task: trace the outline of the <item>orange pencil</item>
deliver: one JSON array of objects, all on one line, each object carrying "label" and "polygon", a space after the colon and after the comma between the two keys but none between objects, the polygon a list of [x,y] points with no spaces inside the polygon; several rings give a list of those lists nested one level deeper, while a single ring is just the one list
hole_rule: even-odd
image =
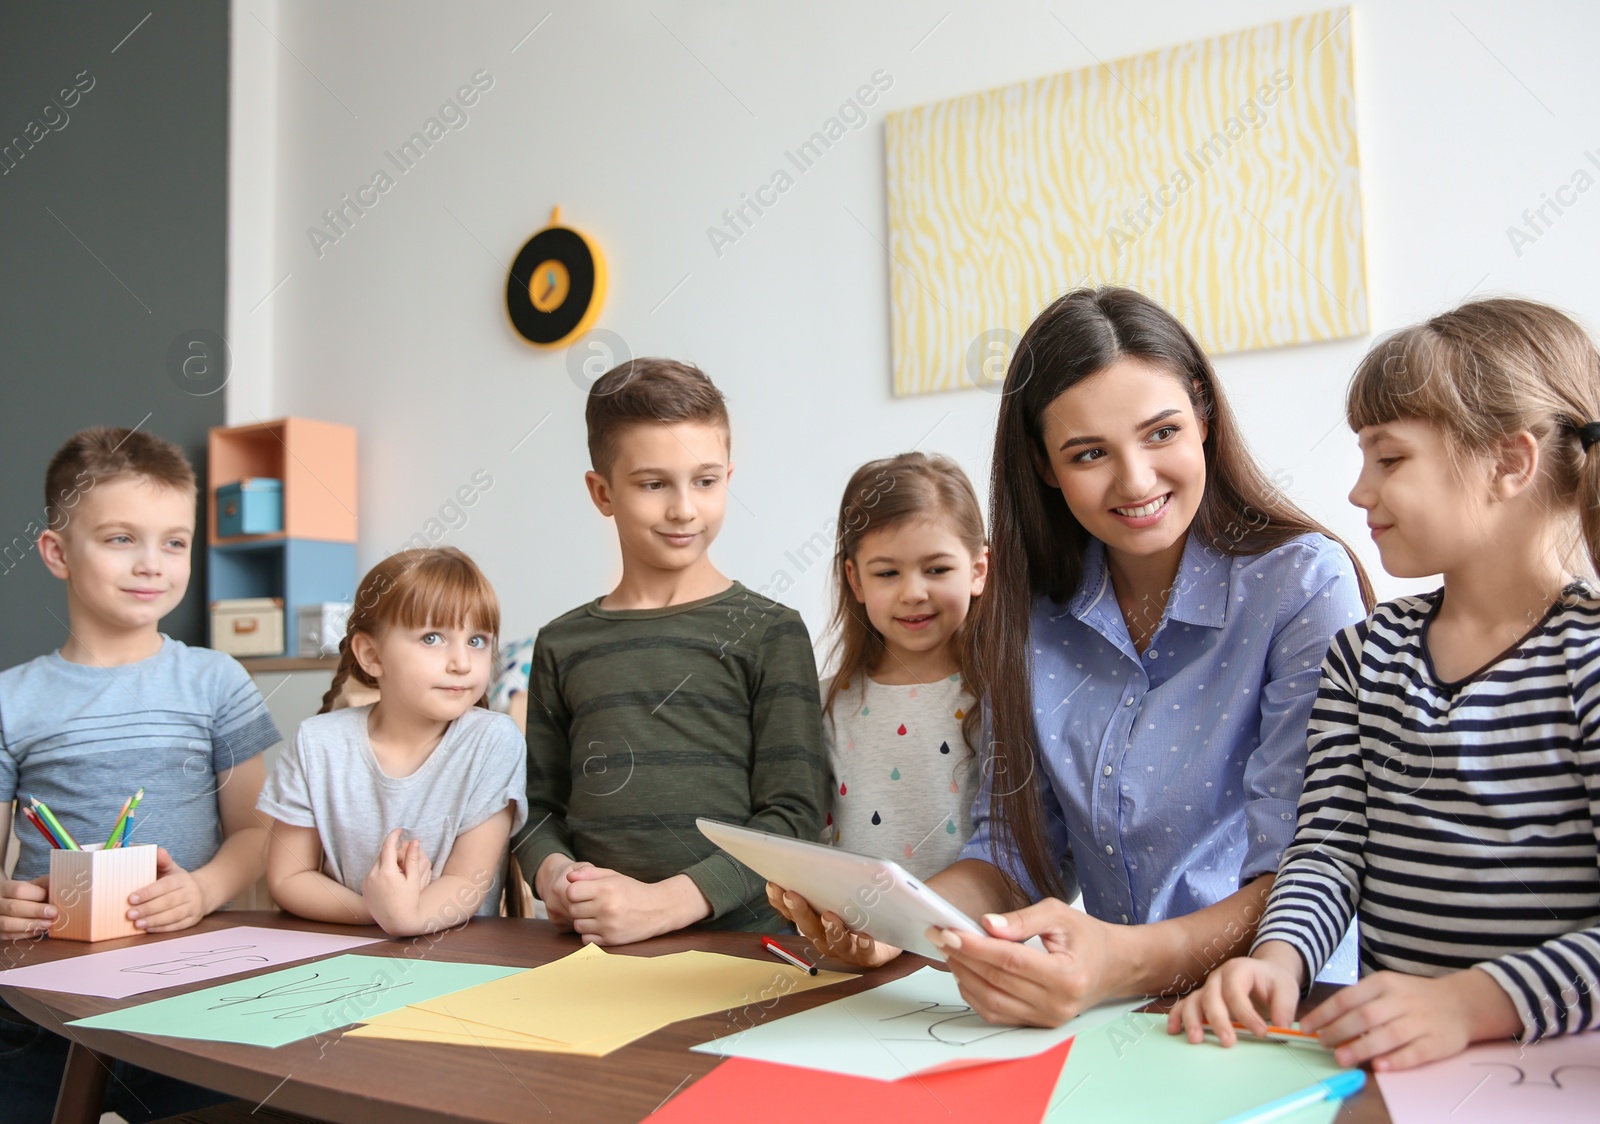
[{"label": "orange pencil", "polygon": [[115,842],[132,801],[132,796],[125,801],[116,819],[112,830],[103,849],[109,849],[115,846]]},{"label": "orange pencil", "polygon": [[[1266,1039],[1280,1041],[1285,1044],[1314,1046],[1326,1049],[1315,1034],[1296,1029],[1269,1025],[1266,1029]],[[1233,1021],[1231,1026],[1254,1038],[1254,1033],[1241,1022]],[[1207,1026],[1207,1033],[1215,1034],[1213,1027]]]},{"label": "orange pencil", "polygon": [[109,850],[121,846],[126,834],[131,829],[127,825],[144,794],[144,790],[141,786],[136,793],[126,801],[114,824],[113,828],[103,849]]}]

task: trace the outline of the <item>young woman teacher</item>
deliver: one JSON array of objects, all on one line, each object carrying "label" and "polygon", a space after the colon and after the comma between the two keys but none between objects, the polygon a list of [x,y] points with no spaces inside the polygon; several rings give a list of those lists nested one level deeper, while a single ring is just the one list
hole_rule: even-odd
[{"label": "young woman teacher", "polygon": [[[1128,289],[1103,288],[1068,292],[1040,314],[1019,343],[1004,384],[991,472],[991,578],[975,610],[988,745],[971,838],[958,861],[927,882],[991,935],[934,931],[967,1002],[990,1022],[1055,1026],[1105,998],[1186,991],[1226,958],[1246,952],[1292,830],[1307,754],[1306,729],[1329,639],[1373,603],[1365,575],[1348,550],[1274,489],[1249,456],[1209,361],[1189,332],[1160,305]],[[899,954],[771,884],[768,898],[822,952],[866,968]],[[1081,884],[1085,913],[1067,905]],[[1043,951],[1021,943],[1039,934]]]}]

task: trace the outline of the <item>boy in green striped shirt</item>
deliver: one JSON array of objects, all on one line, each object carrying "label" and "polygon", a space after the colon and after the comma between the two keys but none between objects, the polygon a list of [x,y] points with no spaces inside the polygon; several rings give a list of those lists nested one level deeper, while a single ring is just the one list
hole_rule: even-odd
[{"label": "boy in green striped shirt", "polygon": [[697,368],[668,360],[642,359],[617,367],[592,384],[586,411],[591,462],[585,481],[595,506],[616,524],[624,570],[615,590],[546,624],[535,641],[527,725],[529,825],[515,852],[554,922],[600,944],[624,944],[696,924],[725,929],[779,933],[785,922],[767,903],[763,879],[705,840],[694,824],[702,816],[814,841],[823,826],[828,781],[817,678],[809,634],[799,614],[721,575],[706,552],[722,525],[731,470],[729,420],[721,394]]}]

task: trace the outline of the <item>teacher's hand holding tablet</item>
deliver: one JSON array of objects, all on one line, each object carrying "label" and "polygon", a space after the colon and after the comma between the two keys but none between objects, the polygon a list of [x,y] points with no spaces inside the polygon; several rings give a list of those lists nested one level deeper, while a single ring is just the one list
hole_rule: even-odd
[{"label": "teacher's hand holding tablet", "polygon": [[1123,994],[1112,971],[1119,958],[1112,955],[1112,930],[1117,927],[1095,919],[1054,897],[1012,912],[984,914],[980,920],[990,938],[944,929],[929,930],[929,940],[940,947],[963,997],[975,1012],[991,1023],[1049,1027],[1058,1027],[1092,1005]]},{"label": "teacher's hand holding tablet", "polygon": [[[927,939],[941,950],[963,996],[976,1013],[991,1023],[1057,1027],[1091,1006],[1124,993],[1112,969],[1118,960],[1111,955],[1113,925],[1097,920],[1053,897],[1013,912],[983,914],[981,921],[989,937],[947,928],[928,928]],[[818,914],[806,899],[769,881],[767,888],[768,901],[822,954],[863,969],[877,967],[895,958],[902,950],[851,929],[833,912]]]}]

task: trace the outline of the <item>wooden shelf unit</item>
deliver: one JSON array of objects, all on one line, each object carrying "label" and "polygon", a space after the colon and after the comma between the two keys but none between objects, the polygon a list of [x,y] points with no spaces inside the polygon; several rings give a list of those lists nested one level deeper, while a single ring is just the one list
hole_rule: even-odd
[{"label": "wooden shelf unit", "polygon": [[[252,425],[211,429],[208,444],[208,545],[216,546],[221,542],[216,535],[216,487],[256,476],[283,480],[284,528],[281,537],[352,543],[357,542],[357,434],[352,427],[308,419],[286,418]],[[272,536],[243,536],[231,541],[248,541]]]},{"label": "wooden shelf unit", "polygon": [[[285,418],[257,424],[211,429],[208,442],[208,550],[207,601],[265,597],[283,600],[285,654],[259,660],[294,660],[299,607],[322,602],[353,600],[356,585],[357,491],[357,433],[352,427],[302,418]],[[217,537],[216,499],[218,487],[249,478],[271,478],[283,481],[284,530],[268,534]]]}]

